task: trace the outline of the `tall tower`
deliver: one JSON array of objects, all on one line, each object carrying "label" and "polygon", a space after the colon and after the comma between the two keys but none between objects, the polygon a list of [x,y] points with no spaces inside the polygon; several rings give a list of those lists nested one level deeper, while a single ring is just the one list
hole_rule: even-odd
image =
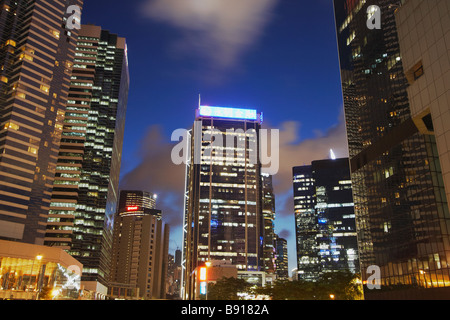
[{"label": "tall tower", "polygon": [[200,106],[197,112],[194,126],[191,135],[191,154],[187,169],[185,224],[184,229],[184,272],[185,298],[193,297],[190,274],[202,263],[214,260],[229,260],[238,270],[249,271],[263,271],[263,238],[264,223],[262,211],[261,167],[259,159],[259,131],[261,124],[261,117],[256,110]]},{"label": "tall tower", "polygon": [[[412,54],[400,51],[396,13],[404,1],[390,1],[384,0],[372,1],[334,0],[336,26],[343,86],[344,103],[351,168],[351,174],[355,205],[362,277],[364,282],[372,274],[367,274],[368,267],[374,265],[380,267],[381,287],[392,289],[398,285],[410,298],[425,298],[436,290],[418,290],[440,287],[448,287],[450,283],[449,272],[450,215],[442,177],[442,173],[434,133],[419,130],[418,125],[412,118],[408,90],[408,83],[403,66],[403,56]],[[368,21],[380,13],[381,29],[368,28]],[[381,297],[382,290],[370,290],[365,287],[365,299]]]},{"label": "tall tower", "polygon": [[263,249],[264,255],[264,270],[265,272],[274,274],[276,266],[275,261],[276,257],[275,256],[276,252],[275,243],[276,236],[274,230],[274,223],[276,211],[275,210],[275,196],[273,186],[273,180],[271,175],[264,173],[261,174],[262,182],[262,208],[264,220],[264,245]]},{"label": "tall tower", "polygon": [[139,297],[147,299],[165,299],[165,283],[168,259],[169,226],[164,224],[161,218],[161,210],[156,210],[155,203],[156,195],[143,191],[134,191],[122,190],[120,194],[119,209],[114,224],[114,230],[111,271],[111,286],[128,285],[139,289]]},{"label": "tall tower", "polygon": [[66,23],[70,15],[65,12],[70,5],[76,5],[81,9],[83,1],[71,0],[54,1],[46,0],[27,1],[23,0],[9,1],[1,1],[0,16],[0,153],[0,239],[18,241],[43,245],[58,153],[60,148],[60,142],[78,31],[66,29]]},{"label": "tall tower", "polygon": [[327,272],[342,271],[347,270],[355,274],[360,272],[358,253],[358,247],[352,191],[348,157],[339,159],[334,159],[313,161],[311,165],[293,168],[294,178],[294,194],[296,229],[298,279],[310,281],[316,281],[323,274]]},{"label": "tall tower", "polygon": [[126,40],[97,26],[83,25],[80,31],[75,54],[74,69],[70,84],[68,102],[62,133],[61,148],[59,152],[45,240],[45,245],[62,247],[84,265],[83,281],[97,281],[106,287],[109,271],[114,217],[118,200],[118,188],[129,81]]}]

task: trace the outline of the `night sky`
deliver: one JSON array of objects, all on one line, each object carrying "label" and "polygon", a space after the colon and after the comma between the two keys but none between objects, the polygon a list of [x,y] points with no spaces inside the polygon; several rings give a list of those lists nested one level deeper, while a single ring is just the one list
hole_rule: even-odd
[{"label": "night sky", "polygon": [[171,227],[170,252],[182,247],[181,225],[183,213],[184,166],[176,166],[171,162],[170,151],[177,142],[171,142],[171,134],[175,129],[192,127],[200,93],[203,105],[251,108],[264,112],[264,127],[280,129],[280,170],[274,177],[276,200],[275,232],[288,240],[289,270],[296,268],[295,233],[292,182],[292,167],[328,157],[330,148],[340,157],[347,157],[347,151],[332,0],[92,0],[85,1],[81,23],[98,25],[127,39],[131,84],[128,103],[121,172],[121,188],[142,189],[158,194],[157,207],[163,211],[163,218]]}]

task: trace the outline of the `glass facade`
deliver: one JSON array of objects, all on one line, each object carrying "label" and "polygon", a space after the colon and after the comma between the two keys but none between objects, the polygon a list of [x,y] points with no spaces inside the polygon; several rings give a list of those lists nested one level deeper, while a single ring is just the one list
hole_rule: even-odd
[{"label": "glass facade", "polygon": [[268,273],[275,273],[276,268],[275,257],[276,251],[275,242],[276,236],[274,231],[275,209],[275,196],[273,188],[272,176],[268,174],[263,173],[261,174],[262,184],[262,189],[263,195],[262,204],[262,208],[264,219],[264,249],[263,247],[264,255],[264,271]]},{"label": "glass facade", "polygon": [[275,239],[276,257],[276,279],[279,280],[285,280],[289,279],[288,255],[287,240],[283,238],[281,238],[277,235]]},{"label": "glass facade", "polygon": [[156,215],[161,220],[161,210],[155,210],[156,201],[157,195],[149,192],[136,190],[121,190],[119,199],[118,208],[118,214],[122,216],[129,214],[133,215],[140,214],[151,214]]},{"label": "glass facade", "polygon": [[[450,217],[434,135],[420,133],[411,118],[409,99],[407,92],[408,83],[403,72],[402,55],[399,48],[395,12],[403,1],[367,1],[334,0],[341,70],[343,95],[348,137],[361,266],[363,282],[368,280],[367,268],[372,265],[380,266],[382,289],[408,289],[411,294],[427,294],[421,288],[449,287]],[[381,29],[367,29],[367,10],[369,5],[379,5],[382,14]],[[381,291],[365,289],[366,298]]]},{"label": "glass facade", "polygon": [[297,264],[298,280],[316,281],[323,273],[347,270],[355,274],[360,272],[354,207],[348,157],[340,159],[313,161],[310,166],[293,167],[294,197],[294,202],[296,226]]},{"label": "glass facade", "polygon": [[[214,260],[228,260],[240,270],[251,271],[264,271],[263,255],[264,233],[264,220],[262,210],[262,191],[261,166],[259,160],[259,130],[261,125],[259,121],[243,119],[227,119],[218,117],[198,115],[194,126],[191,147],[193,151],[190,163],[187,168],[187,176],[184,247],[186,294],[189,295],[189,277],[193,270],[201,263]],[[200,152],[199,162],[195,163],[196,151]]]},{"label": "glass facade", "polygon": [[[7,299],[12,296],[16,299],[32,299],[38,295],[45,299],[78,299],[80,292],[80,277],[72,271],[55,262],[43,262],[36,259],[30,259],[11,257],[0,257],[0,298]],[[49,291],[49,294],[42,295],[43,290]]]},{"label": "glass facade", "polygon": [[118,187],[129,83],[127,53],[125,40],[97,26],[83,25],[80,30],[76,50],[62,135],[61,148],[59,153],[46,233],[45,245],[62,247],[84,265],[83,281],[98,281],[105,285],[107,281],[110,268],[110,260],[114,219],[119,193]]}]

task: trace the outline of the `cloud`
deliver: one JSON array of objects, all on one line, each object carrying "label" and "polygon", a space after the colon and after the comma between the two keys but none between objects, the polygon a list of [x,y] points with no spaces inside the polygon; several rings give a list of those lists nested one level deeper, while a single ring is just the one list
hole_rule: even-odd
[{"label": "cloud", "polygon": [[172,226],[178,226],[182,224],[183,218],[183,201],[185,174],[185,167],[175,165],[171,160],[171,154],[174,144],[162,134],[162,128],[156,125],[150,127],[141,141],[140,148],[137,152],[136,156],[140,159],[140,163],[132,170],[124,175],[120,182],[120,189],[131,189],[144,190],[158,194],[157,209],[163,210],[163,220]]},{"label": "cloud", "polygon": [[273,176],[274,190],[276,197],[276,206],[277,214],[284,215],[292,215],[294,211],[293,196],[292,173],[292,168],[296,166],[309,165],[313,160],[329,159],[330,150],[332,148],[337,157],[348,157],[348,151],[344,116],[340,115],[336,125],[330,128],[325,132],[316,132],[316,136],[313,138],[302,140],[300,136],[301,126],[301,122],[291,121],[282,123],[280,127],[280,137],[279,156],[280,160],[278,173]]},{"label": "cloud", "polygon": [[237,66],[243,53],[253,45],[258,40],[271,17],[270,13],[279,0],[150,0],[146,0],[141,9],[143,15],[159,22],[165,23],[178,29],[181,33],[181,38],[173,44],[173,50],[178,54],[192,54],[198,58],[206,60],[208,67],[216,71],[224,71]]}]

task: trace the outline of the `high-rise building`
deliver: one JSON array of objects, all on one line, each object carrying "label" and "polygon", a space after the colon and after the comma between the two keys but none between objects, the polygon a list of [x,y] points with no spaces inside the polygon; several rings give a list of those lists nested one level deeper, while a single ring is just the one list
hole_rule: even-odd
[{"label": "high-rise building", "polygon": [[261,164],[259,160],[259,130],[261,126],[261,117],[256,110],[200,106],[197,112],[194,126],[190,135],[192,152],[187,164],[186,203],[185,214],[183,263],[184,299],[191,299],[195,296],[194,289],[195,280],[191,276],[199,265],[208,261],[221,260],[229,261],[240,271],[264,271],[263,251],[264,235],[264,221],[262,210]]},{"label": "high-rise building", "polygon": [[[379,267],[381,290],[365,288],[365,299],[386,297],[390,296],[384,289],[397,289],[404,293],[403,298],[418,298],[429,297],[436,292],[433,288],[450,286],[449,279],[450,217],[435,134],[429,129],[427,133],[419,127],[433,128],[433,119],[424,114],[421,123],[414,119],[411,110],[411,101],[419,98],[408,94],[408,78],[403,69],[403,57],[414,55],[406,45],[404,51],[400,49],[395,13],[405,1],[394,1],[380,0],[376,1],[334,0],[335,16],[349,149],[362,278],[365,283],[372,274],[372,266]],[[408,24],[408,28],[420,22],[419,15],[411,15],[409,19],[419,19]],[[380,28],[369,24],[379,18]],[[413,68],[412,61],[408,58],[407,68]],[[421,72],[419,67],[413,76],[419,77]],[[423,34],[426,30],[418,28],[417,33]]]},{"label": "high-rise building", "polygon": [[262,172],[262,193],[263,191],[262,200],[262,208],[264,220],[264,245],[263,249],[264,269],[265,273],[275,273],[275,255],[276,251],[275,244],[274,219],[275,221],[275,197],[273,188],[272,177],[271,175]]},{"label": "high-rise building", "polygon": [[109,276],[113,226],[119,192],[118,187],[129,83],[127,51],[125,39],[93,25],[83,25],[80,30],[75,52],[75,56],[64,122],[62,129],[61,147],[58,155],[45,240],[45,245],[61,247],[83,264],[83,281],[89,281],[92,285],[100,284],[105,290]]},{"label": "high-rise building", "polygon": [[310,281],[317,281],[320,276],[326,272],[343,271],[347,270],[355,274],[360,274],[353,198],[348,157],[339,159],[334,159],[313,161],[310,165],[293,168],[294,198],[296,229],[297,265],[298,279]]},{"label": "high-rise building", "polygon": [[[147,192],[129,191],[121,191],[119,204],[125,204],[125,208],[120,205],[114,224],[114,229],[110,285],[113,289],[111,295],[120,295],[113,290],[118,290],[121,286],[126,285],[138,288],[139,297],[147,299],[165,299],[166,287],[166,279],[168,259],[169,227],[161,220],[161,211],[155,208],[155,196]],[[143,204],[144,210],[134,208]]]},{"label": "high-rise building", "polygon": [[66,29],[65,24],[69,17],[66,11],[68,6],[77,4],[81,10],[83,1],[70,0],[56,1],[45,0],[27,1],[20,0],[12,1],[1,1],[0,16],[0,153],[0,239],[43,245],[57,158],[60,147],[60,141],[78,31]]},{"label": "high-rise building", "polygon": [[[408,95],[410,97],[411,117],[421,133],[434,135],[445,188],[446,198],[450,199],[450,127],[446,124],[450,123],[450,45],[448,39],[450,20],[450,7],[447,0],[436,0],[429,2],[413,0],[406,0],[396,13],[398,26],[399,42],[402,56],[404,71],[409,85],[407,89]],[[420,14],[421,19],[416,22],[415,17]],[[428,45],[418,45],[424,43]]]},{"label": "high-rise building", "polygon": [[276,235],[275,238],[275,259],[276,269],[275,267],[276,275],[276,279],[279,280],[288,280],[289,276],[288,255],[288,253],[287,240]]},{"label": "high-rise building", "polygon": [[118,214],[121,215],[130,213],[141,214],[151,214],[156,215],[161,220],[161,211],[155,209],[156,203],[157,195],[146,191],[136,190],[121,190],[120,195],[118,207]]}]

